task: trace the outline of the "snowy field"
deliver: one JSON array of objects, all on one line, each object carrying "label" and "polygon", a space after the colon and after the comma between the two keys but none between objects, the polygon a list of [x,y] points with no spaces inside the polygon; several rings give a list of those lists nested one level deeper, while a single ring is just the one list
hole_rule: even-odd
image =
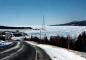
[{"label": "snowy field", "polygon": [[[86,26],[47,26],[45,27],[45,31],[41,30],[41,33],[42,35],[46,35],[47,36],[50,37],[50,36],[56,36],[59,35],[59,36],[64,36],[65,38],[67,36],[70,35],[72,38],[76,38],[79,34],[82,33],[83,31],[86,31]],[[35,34],[40,34],[40,30],[27,30],[25,32],[28,33],[29,35],[34,34],[35,35]],[[36,29],[35,28],[41,29],[41,26],[32,26],[32,28]],[[37,36],[37,35],[36,35]]]},{"label": "snowy field", "polygon": [[[41,35],[44,36],[46,35],[49,39],[50,36],[57,36],[57,35],[66,37],[67,36],[69,35],[73,38],[77,38],[79,34],[83,32],[84,31],[86,31],[86,26],[45,26],[45,30],[39,30],[25,29],[18,29],[19,31],[24,32],[26,32],[31,38],[31,34],[32,35],[40,37],[40,33],[41,31]],[[40,25],[31,25],[28,27],[32,27],[34,29],[42,29],[42,26]],[[16,29],[0,29],[0,31],[16,31]]]}]

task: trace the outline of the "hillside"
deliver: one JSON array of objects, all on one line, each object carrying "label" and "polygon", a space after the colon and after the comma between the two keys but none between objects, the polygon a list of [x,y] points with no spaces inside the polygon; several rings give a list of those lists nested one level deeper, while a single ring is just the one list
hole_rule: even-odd
[{"label": "hillside", "polygon": [[82,20],[84,21],[74,21],[67,23],[62,24],[50,25],[53,26],[86,26],[86,20]]}]

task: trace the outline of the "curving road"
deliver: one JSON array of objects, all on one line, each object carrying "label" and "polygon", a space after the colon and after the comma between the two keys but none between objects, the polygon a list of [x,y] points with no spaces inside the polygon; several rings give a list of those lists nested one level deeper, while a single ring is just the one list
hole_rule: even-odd
[{"label": "curving road", "polygon": [[12,60],[35,60],[36,50],[31,46],[26,43],[23,43],[24,46],[23,47],[22,51],[20,52],[16,55],[15,56],[15,57],[9,59]]},{"label": "curving road", "polygon": [[21,48],[18,49],[14,52],[10,54],[8,52],[8,56],[5,57],[1,60],[35,60],[36,51],[33,47],[26,43],[19,44],[21,45]]},{"label": "curving road", "polygon": [[25,42],[17,42],[17,44],[11,48],[5,50],[1,52],[0,53],[0,60],[58,60],[56,59],[63,60],[76,60],[74,59],[81,60],[86,60],[86,59],[83,58],[78,55],[75,54],[65,49],[53,46],[47,45],[38,44],[40,45],[33,45],[36,43],[31,44],[33,43]]},{"label": "curving road", "polygon": [[7,50],[3,53],[0,55],[0,57],[2,56],[4,57],[0,58],[0,60],[51,60],[47,54],[41,49],[35,46],[33,46],[25,42],[17,42],[17,44],[13,47]]}]

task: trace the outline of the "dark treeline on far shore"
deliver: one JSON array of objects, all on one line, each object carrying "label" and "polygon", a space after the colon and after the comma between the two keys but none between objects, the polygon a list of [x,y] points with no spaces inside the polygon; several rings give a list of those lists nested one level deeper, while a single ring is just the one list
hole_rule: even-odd
[{"label": "dark treeline on far shore", "polygon": [[32,27],[16,27],[4,26],[0,26],[0,29],[32,29]]},{"label": "dark treeline on far shore", "polygon": [[42,39],[41,39],[37,37],[33,37],[33,36],[29,39],[27,40],[32,41],[34,41],[41,44],[47,44],[61,47],[70,49],[79,51],[86,52],[86,33],[85,32],[81,32],[83,33],[79,34],[79,37],[78,35],[76,42],[74,38],[73,40],[70,36],[65,37],[57,36],[51,36],[49,40],[47,37],[45,37]]}]

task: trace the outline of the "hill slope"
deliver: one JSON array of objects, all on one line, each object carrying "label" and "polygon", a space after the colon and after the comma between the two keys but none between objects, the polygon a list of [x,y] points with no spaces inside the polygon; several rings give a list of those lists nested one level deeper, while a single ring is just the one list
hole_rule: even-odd
[{"label": "hill slope", "polygon": [[84,21],[75,21],[63,24],[62,24],[50,25],[53,26],[86,26],[86,20],[82,20]]}]

